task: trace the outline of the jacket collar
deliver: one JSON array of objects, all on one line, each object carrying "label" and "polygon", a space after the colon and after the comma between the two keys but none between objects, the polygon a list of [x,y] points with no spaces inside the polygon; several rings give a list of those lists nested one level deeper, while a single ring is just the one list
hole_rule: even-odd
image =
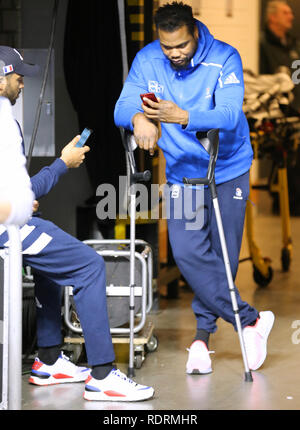
[{"label": "jacket collar", "polygon": [[197,24],[199,34],[198,45],[197,49],[192,59],[191,58],[190,66],[193,67],[200,64],[205,58],[207,55],[213,43],[214,39],[213,35],[212,35],[208,29],[201,21],[197,20],[196,21],[196,26]]}]

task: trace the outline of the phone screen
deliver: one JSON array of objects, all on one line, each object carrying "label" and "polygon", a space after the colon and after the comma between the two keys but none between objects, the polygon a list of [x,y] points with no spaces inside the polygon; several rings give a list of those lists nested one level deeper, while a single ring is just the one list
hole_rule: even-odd
[{"label": "phone screen", "polygon": [[81,134],[81,135],[80,139],[75,146],[76,147],[83,147],[87,140],[90,136],[92,133],[94,131],[88,128],[85,128]]}]

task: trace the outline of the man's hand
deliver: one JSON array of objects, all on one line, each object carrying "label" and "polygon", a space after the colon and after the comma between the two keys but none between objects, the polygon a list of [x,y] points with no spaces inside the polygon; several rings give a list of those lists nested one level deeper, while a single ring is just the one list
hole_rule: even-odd
[{"label": "man's hand", "polygon": [[33,204],[32,212],[37,212],[39,207],[39,203],[36,199],[35,201],[34,199]]},{"label": "man's hand", "polygon": [[155,146],[161,134],[161,130],[159,122],[147,119],[143,113],[137,113],[133,118],[132,122],[134,127],[134,137],[137,144],[140,148],[145,150],[149,150],[150,155],[153,155],[154,153]]},{"label": "man's hand", "polygon": [[188,125],[189,116],[188,112],[182,109],[173,102],[165,100],[161,100],[157,103],[145,98],[145,101],[149,106],[142,104],[142,107],[144,111],[145,115],[148,119],[168,123],[175,123],[184,125]]},{"label": "man's hand", "polygon": [[76,137],[63,148],[60,159],[62,159],[65,163],[68,168],[76,168],[80,166],[83,162],[85,158],[85,153],[91,150],[88,146],[84,146],[81,148],[75,147],[76,143],[79,141],[80,137],[78,134]]}]

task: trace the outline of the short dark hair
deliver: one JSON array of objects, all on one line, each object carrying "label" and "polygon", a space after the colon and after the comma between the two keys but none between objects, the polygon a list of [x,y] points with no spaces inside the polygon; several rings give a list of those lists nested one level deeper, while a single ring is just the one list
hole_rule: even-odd
[{"label": "short dark hair", "polygon": [[195,26],[195,20],[193,16],[192,8],[188,5],[181,2],[177,2],[175,1],[171,3],[168,3],[161,7],[159,7],[154,17],[154,22],[157,29],[160,29],[168,32],[172,32],[185,25],[188,27],[188,31],[193,35]]}]

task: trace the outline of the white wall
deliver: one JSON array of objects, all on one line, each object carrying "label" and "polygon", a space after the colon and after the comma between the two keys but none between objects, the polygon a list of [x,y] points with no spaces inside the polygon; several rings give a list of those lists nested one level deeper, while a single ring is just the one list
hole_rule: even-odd
[{"label": "white wall", "polygon": [[[194,16],[201,21],[207,26],[214,37],[227,43],[235,47],[240,53],[242,60],[244,69],[249,69],[258,74],[259,59],[260,14],[261,0],[184,0],[184,3],[189,4],[193,9]],[[252,166],[252,179],[256,180],[258,176],[259,160],[254,160]],[[159,1],[160,6],[169,2],[164,0]]]},{"label": "white wall", "polygon": [[[260,15],[260,0],[184,0],[184,3],[188,4],[193,7],[194,16],[205,24],[216,38],[226,42],[237,48],[242,58],[244,68],[250,69],[256,73],[258,70],[258,50]],[[160,6],[169,1],[160,0]],[[227,15],[231,12],[231,16]]]}]

